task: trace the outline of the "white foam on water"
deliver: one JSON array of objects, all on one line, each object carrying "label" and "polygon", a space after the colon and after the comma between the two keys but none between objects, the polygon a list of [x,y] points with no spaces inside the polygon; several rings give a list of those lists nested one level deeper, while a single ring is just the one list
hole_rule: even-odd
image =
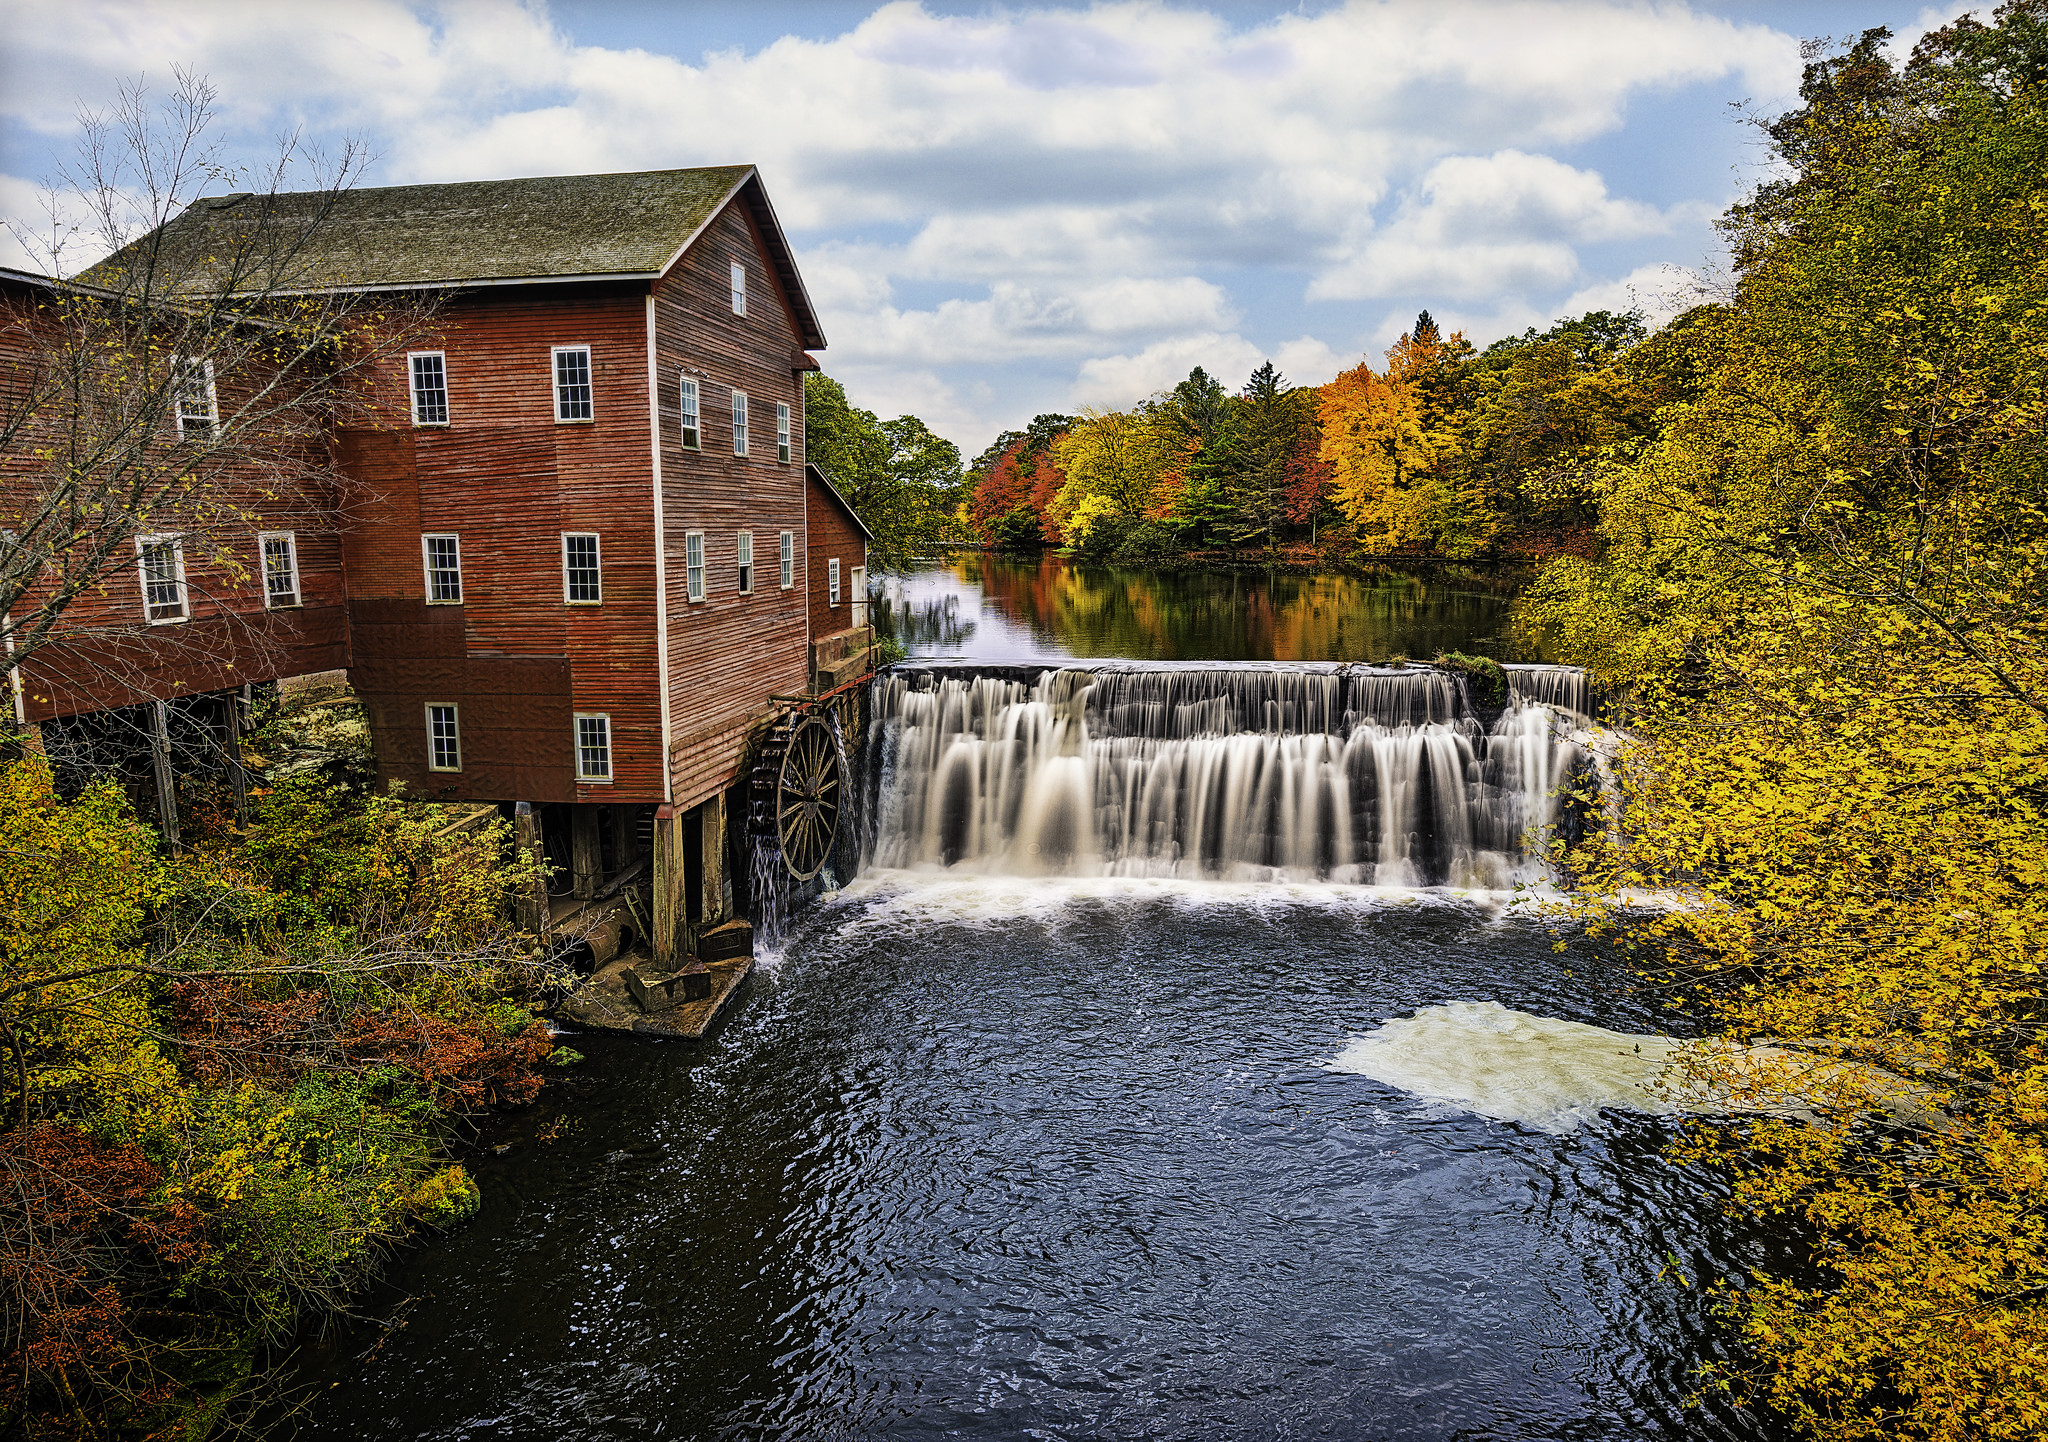
[{"label": "white foam on water", "polygon": [[1662,1036],[1623,1033],[1587,1024],[1545,1018],[1488,1001],[1460,1001],[1420,1008],[1412,1017],[1394,1019],[1350,1043],[1326,1064],[1331,1070],[1367,1077],[1429,1101],[1562,1136],[1595,1121],[1604,1107],[1662,1115],[1680,1108],[1657,1087],[1680,1043]]}]

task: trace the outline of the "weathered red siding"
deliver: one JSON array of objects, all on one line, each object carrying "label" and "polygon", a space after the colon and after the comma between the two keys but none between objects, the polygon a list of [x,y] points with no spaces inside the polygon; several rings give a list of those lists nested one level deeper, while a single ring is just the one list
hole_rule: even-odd
[{"label": "weathered red siding", "polygon": [[[809,582],[809,623],[813,639],[853,626],[852,570],[867,565],[866,539],[836,495],[814,481],[808,482]],[[836,607],[830,600],[829,559],[841,560],[841,595]]]},{"label": "weathered red siding", "polygon": [[[736,780],[747,726],[772,711],[771,693],[800,694],[807,682],[802,410],[797,333],[744,207],[732,205],[717,217],[653,291],[665,533],[673,801],[681,808],[695,805]],[[685,370],[699,385],[701,445],[690,451],[680,446],[679,389]],[[704,533],[705,597],[694,603],[687,596],[686,536],[694,530]],[[749,456],[733,456],[730,395],[737,388],[749,396]],[[743,529],[754,535],[755,584],[751,596],[737,591],[737,534]],[[783,464],[775,451],[775,404],[792,407],[792,458]],[[747,267],[748,315],[732,315],[729,266],[736,258]],[[795,575],[787,591],[778,585],[778,534],[793,531]]]}]

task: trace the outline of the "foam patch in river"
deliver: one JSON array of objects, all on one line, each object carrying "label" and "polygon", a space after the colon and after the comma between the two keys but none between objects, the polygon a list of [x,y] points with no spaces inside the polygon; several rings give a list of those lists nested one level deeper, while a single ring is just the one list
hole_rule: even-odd
[{"label": "foam patch in river", "polygon": [[1596,1120],[1603,1107],[1669,1115],[1679,1107],[1655,1088],[1680,1043],[1666,1037],[1623,1033],[1582,1023],[1549,1019],[1489,1002],[1460,1001],[1422,1008],[1411,1017],[1391,1020],[1367,1035],[1354,1039],[1326,1065],[1333,1070],[1367,1077],[1427,1100],[1554,1134],[1566,1134]]}]

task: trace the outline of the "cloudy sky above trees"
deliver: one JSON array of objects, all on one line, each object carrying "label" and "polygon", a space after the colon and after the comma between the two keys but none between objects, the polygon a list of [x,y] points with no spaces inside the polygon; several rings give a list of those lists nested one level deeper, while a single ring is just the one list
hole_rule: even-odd
[{"label": "cloudy sky above trees", "polygon": [[1038,411],[1126,405],[1204,365],[1234,384],[1268,356],[1296,383],[1317,383],[1385,347],[1423,306],[1479,343],[1593,307],[1667,309],[1717,257],[1713,218],[1756,179],[1762,152],[1733,104],[1772,115],[1797,96],[1801,39],[1890,25],[1903,42],[1970,6],[1899,3],[1663,4],[1406,0],[1384,3],[847,4],[832,0],[660,3],[655,0],[451,0],[66,0],[0,0],[0,214],[33,222],[39,185],[75,145],[78,114],[139,74],[168,91],[173,63],[202,71],[220,89],[228,159],[259,162],[291,126],[322,142],[360,135],[376,156],[364,183],[390,184],[753,161],[761,167],[831,339],[825,365],[868,408],[919,414],[970,452]]}]

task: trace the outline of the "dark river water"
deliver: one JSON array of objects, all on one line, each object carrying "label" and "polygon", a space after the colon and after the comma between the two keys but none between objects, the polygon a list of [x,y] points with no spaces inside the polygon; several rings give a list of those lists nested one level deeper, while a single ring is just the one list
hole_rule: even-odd
[{"label": "dark river water", "polygon": [[[963,874],[929,870],[868,874],[809,910],[703,1046],[573,1037],[588,1059],[491,1140],[508,1148],[471,1161],[485,1204],[468,1227],[406,1256],[365,1322],[307,1350],[299,1374],[311,1398],[299,1435],[320,1438],[1748,1438],[1771,1429],[1699,1391],[1699,1370],[1722,1355],[1705,1288],[1783,1259],[1722,1215],[1719,1183],[1664,1158],[1673,1126],[1628,1078],[1684,1019],[1657,1011],[1605,949],[1503,897],[1307,883]],[[1087,644],[990,590],[926,574],[911,586],[974,601],[976,633],[1041,646]],[[1432,629],[1471,598],[1423,594],[1411,651],[1497,636]]]}]

